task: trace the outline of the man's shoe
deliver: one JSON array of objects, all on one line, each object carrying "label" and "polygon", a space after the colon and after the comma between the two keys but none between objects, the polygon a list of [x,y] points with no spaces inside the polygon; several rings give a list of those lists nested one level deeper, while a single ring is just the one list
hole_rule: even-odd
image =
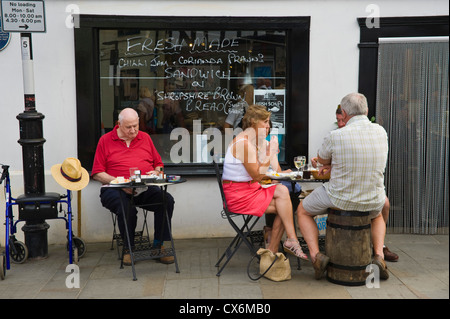
[{"label": "man's shoe", "polygon": [[384,256],[384,260],[386,261],[393,262],[397,262],[399,257],[398,255],[392,252],[385,246],[383,249]]},{"label": "man's shoe", "polygon": [[387,267],[384,260],[383,259],[380,255],[375,255],[372,263],[377,266],[378,266],[379,270],[380,278],[386,280],[389,278],[389,273],[387,269]]},{"label": "man's shoe", "polygon": [[129,253],[125,253],[127,254],[124,254],[123,259],[123,265],[127,266],[131,266],[132,265],[131,260],[131,255]]},{"label": "man's shoe", "polygon": [[174,256],[170,256],[166,257],[162,257],[160,258],[160,262],[164,264],[170,264],[174,263]]},{"label": "man's shoe", "polygon": [[330,259],[329,257],[319,252],[319,253],[316,254],[315,260],[313,263],[313,267],[315,271],[315,279],[317,280],[321,279],[327,267],[328,263]]},{"label": "man's shoe", "polygon": [[[161,263],[166,264],[170,264],[174,263],[174,256],[169,256],[165,257],[160,257],[159,260]],[[161,252],[164,251],[164,247],[162,245],[161,248]]]}]

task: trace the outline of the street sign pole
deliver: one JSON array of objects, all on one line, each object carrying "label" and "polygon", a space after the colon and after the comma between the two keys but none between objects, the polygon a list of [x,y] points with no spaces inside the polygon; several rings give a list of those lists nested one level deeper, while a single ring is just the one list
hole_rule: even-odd
[{"label": "street sign pole", "polygon": [[24,97],[25,111],[34,111],[36,106],[35,105],[34,73],[33,57],[32,46],[32,38],[31,33],[20,33],[21,41],[22,62],[23,72]]}]

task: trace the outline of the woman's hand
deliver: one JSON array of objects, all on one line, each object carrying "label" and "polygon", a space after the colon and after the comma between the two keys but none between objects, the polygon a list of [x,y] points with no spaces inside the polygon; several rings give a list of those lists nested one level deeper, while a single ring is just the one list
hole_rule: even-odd
[{"label": "woman's hand", "polygon": [[266,149],[266,155],[268,156],[277,155],[279,152],[279,146],[278,139],[276,136],[272,136],[270,142],[268,143],[269,145]]}]

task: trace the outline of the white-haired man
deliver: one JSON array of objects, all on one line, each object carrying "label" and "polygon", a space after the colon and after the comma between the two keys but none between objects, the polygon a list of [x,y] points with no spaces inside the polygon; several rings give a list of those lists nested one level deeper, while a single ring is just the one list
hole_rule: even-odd
[{"label": "white-haired man", "polygon": [[329,257],[319,252],[318,239],[318,230],[313,216],[326,213],[328,208],[333,207],[343,210],[360,211],[370,211],[372,219],[372,240],[374,251],[374,262],[380,269],[380,278],[387,280],[389,276],[384,260],[383,248],[386,226],[381,212],[385,202],[384,173],[386,165],[388,150],[387,132],[378,124],[371,123],[367,117],[368,110],[367,101],[364,95],[357,93],[352,93],[345,96],[340,103],[342,112],[342,121],[346,124],[342,128],[329,132],[325,138],[317,157],[318,162],[324,165],[331,165],[331,174],[329,182],[316,189],[299,204],[297,211],[299,226],[310,252],[316,279],[320,279],[326,269]]}]

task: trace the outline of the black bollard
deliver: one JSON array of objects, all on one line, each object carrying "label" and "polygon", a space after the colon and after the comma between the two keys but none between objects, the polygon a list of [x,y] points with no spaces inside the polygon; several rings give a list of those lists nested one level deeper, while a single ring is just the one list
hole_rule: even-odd
[{"label": "black bollard", "polygon": [[47,231],[50,226],[44,220],[40,221],[40,220],[37,221],[27,220],[25,225],[21,228],[24,233],[25,243],[27,247],[28,251],[28,258],[33,259],[43,259],[48,257],[48,240]]},{"label": "black bollard", "polygon": [[44,166],[43,151],[43,145],[46,141],[43,137],[42,120],[44,119],[44,115],[35,111],[26,111],[15,117],[19,120],[20,134],[20,138],[17,142],[22,145],[24,182],[25,194],[40,194],[45,192]]},{"label": "black bollard", "polygon": [[[45,194],[45,189],[44,162],[43,157],[43,145],[45,141],[43,137],[42,122],[44,115],[33,110],[24,112],[16,116],[20,124],[20,138],[17,142],[22,145],[25,198],[28,195]],[[49,226],[44,219],[27,219],[22,229],[25,239],[25,243],[28,249],[28,257],[40,259],[48,257],[48,248],[47,231]]]},{"label": "black bollard", "polygon": [[[42,120],[44,119],[44,115],[36,111],[35,105],[33,61],[32,42],[31,33],[21,33],[22,57],[24,89],[24,98],[25,110],[16,117],[19,121],[20,133],[20,138],[18,142],[22,147],[24,183],[25,194],[21,197],[33,197],[41,195],[45,196],[45,179],[44,170],[43,147],[45,140],[43,136]],[[29,252],[29,258],[46,258],[48,254],[48,250],[47,231],[49,226],[45,221],[45,216],[41,218],[37,209],[36,214],[37,218],[25,219],[25,224],[22,229],[25,236],[25,243]]]}]

